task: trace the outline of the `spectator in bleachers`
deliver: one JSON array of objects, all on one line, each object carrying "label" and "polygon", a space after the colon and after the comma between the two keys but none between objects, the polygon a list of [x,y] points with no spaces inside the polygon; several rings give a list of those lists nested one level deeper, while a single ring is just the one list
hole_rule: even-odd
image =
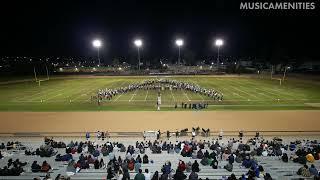
[{"label": "spectator in bleachers", "polygon": [[283,162],[288,162],[288,157],[287,153],[283,153],[282,158],[281,158]]},{"label": "spectator in bleachers", "polygon": [[142,160],[139,154],[136,159],[136,162],[139,162],[141,165],[142,162]]},{"label": "spectator in bleachers", "polygon": [[272,178],[270,174],[268,173],[266,173],[265,177],[264,175],[264,180],[272,180]]},{"label": "spectator in bleachers", "polygon": [[311,164],[311,165],[309,169],[311,175],[318,176],[319,174],[318,170],[315,168],[314,164]]},{"label": "spectator in bleachers", "polygon": [[130,180],[130,175],[128,171],[128,169],[123,169],[123,176],[122,180]]},{"label": "spectator in bleachers", "polygon": [[122,180],[123,178],[123,173],[121,169],[120,169],[117,174],[116,177],[117,180]]},{"label": "spectator in bleachers", "polygon": [[76,172],[76,165],[74,160],[70,160],[68,163],[66,170],[67,174],[70,175],[74,175]]},{"label": "spectator in bleachers", "polygon": [[41,169],[42,172],[49,172],[47,171],[51,170],[51,166],[46,162],[48,161],[44,161],[42,164]]},{"label": "spectator in bleachers", "polygon": [[144,172],[145,180],[151,180],[151,172],[150,174],[148,169],[145,169],[145,174]]},{"label": "spectator in bleachers", "polygon": [[177,168],[176,172],[173,177],[174,180],[183,180],[187,178],[187,177],[183,172],[178,169]]},{"label": "spectator in bleachers", "polygon": [[212,166],[213,169],[217,169],[218,167],[218,162],[215,156],[214,155],[214,159],[213,157],[211,164],[209,165]]},{"label": "spectator in bleachers", "polygon": [[155,172],[152,177],[151,180],[159,180],[159,175],[158,171],[155,171]]},{"label": "spectator in bleachers", "polygon": [[38,163],[37,165],[37,161],[34,161],[31,166],[32,173],[33,172],[40,172],[41,171],[41,167]]},{"label": "spectator in bleachers", "polygon": [[184,161],[180,160],[178,164],[178,169],[183,172],[184,171],[186,170],[186,166]]},{"label": "spectator in bleachers", "polygon": [[128,164],[128,168],[131,172],[132,170],[133,172],[135,165],[133,158],[130,160],[129,160]]},{"label": "spectator in bleachers", "polygon": [[198,180],[198,174],[196,172],[192,171],[189,176],[189,180]]},{"label": "spectator in bleachers", "polygon": [[107,179],[110,180],[114,178],[115,177],[115,173],[112,169],[112,167],[108,167],[107,172]]},{"label": "spectator in bleachers", "polygon": [[99,168],[105,168],[106,166],[102,157],[99,163]]},{"label": "spectator in bleachers", "polygon": [[198,159],[202,159],[204,156],[204,155],[201,149],[199,149],[197,153],[197,157]]},{"label": "spectator in bleachers", "polygon": [[94,163],[94,167],[95,169],[99,169],[100,168],[99,164],[99,160],[97,158]]},{"label": "spectator in bleachers", "polygon": [[4,158],[3,157],[2,153],[1,155],[1,150],[0,153],[0,159]]},{"label": "spectator in bleachers", "polygon": [[0,149],[5,149],[5,145],[6,144],[2,143],[1,142]]},{"label": "spectator in bleachers", "polygon": [[148,164],[149,162],[147,154],[144,154],[143,159],[143,164]]},{"label": "spectator in bleachers", "polygon": [[198,162],[197,161],[196,159],[192,165],[192,172],[199,172],[200,171]]},{"label": "spectator in bleachers", "polygon": [[141,163],[138,161],[136,161],[134,165],[135,172],[138,172],[141,167]]},{"label": "spectator in bleachers", "polygon": [[307,165],[306,164],[300,168],[297,173],[298,175],[302,175],[304,177],[310,177],[311,175],[310,171],[309,170]]},{"label": "spectator in bleachers", "polygon": [[145,177],[143,173],[142,175],[142,171],[143,170],[139,169],[137,174],[135,175],[134,180],[145,180]]},{"label": "spectator in bleachers", "polygon": [[242,165],[243,166],[246,168],[250,168],[251,167],[253,163],[249,156],[245,156],[247,157],[243,160]]}]

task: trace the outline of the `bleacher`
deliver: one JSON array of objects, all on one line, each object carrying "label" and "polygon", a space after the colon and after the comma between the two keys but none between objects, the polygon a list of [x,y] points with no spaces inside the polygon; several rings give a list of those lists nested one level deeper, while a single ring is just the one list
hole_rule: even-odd
[{"label": "bleacher", "polygon": [[[59,162],[55,161],[55,156],[49,158],[36,156],[25,156],[23,150],[16,149],[14,150],[1,150],[2,154],[4,152],[8,153],[7,156],[0,160],[0,168],[6,166],[8,159],[12,158],[14,160],[18,158],[21,162],[29,162],[24,168],[25,172],[18,176],[0,176],[0,179],[32,179],[36,177],[44,178],[47,173],[35,173],[31,172],[31,163],[36,160],[41,165],[42,162],[46,160],[51,166],[53,168],[50,172],[52,178],[55,178],[59,174],[66,176],[66,172],[67,162]],[[287,163],[282,162],[278,157],[270,157],[254,156],[258,163],[258,164],[264,166],[265,172],[270,173],[273,179],[298,179],[302,177],[295,173],[303,165],[290,161]],[[186,163],[190,161],[193,163],[195,159],[188,157],[183,157],[179,154],[169,154],[165,151],[160,154],[152,154],[150,149],[146,149],[145,153],[149,156],[149,164],[141,164],[141,168],[143,171],[148,168],[152,175],[156,171],[161,172],[162,165],[167,161],[171,162],[173,171],[177,168],[179,160],[182,160]],[[214,169],[210,166],[204,166],[200,163],[200,159],[197,160],[200,166],[199,178],[206,179],[206,178],[213,179],[221,179],[229,176],[233,173],[238,178],[243,174],[247,173],[249,170],[241,166],[241,164],[235,162],[233,165],[233,171],[229,172],[222,167],[227,164],[227,161],[219,160],[219,169]],[[94,169],[92,165],[89,169],[84,169],[70,178],[73,179],[80,180],[101,179],[106,179],[107,173],[107,169]],[[42,144],[43,144],[42,139],[31,141],[27,138],[26,142],[19,140],[29,148],[34,150]],[[116,140],[122,143],[127,147],[129,144],[134,145],[136,140],[128,139],[121,141],[118,139]],[[120,150],[116,148],[114,150],[115,157],[121,156],[124,160],[126,153],[118,151]],[[103,158],[105,163],[109,162],[109,157],[101,154],[98,159]],[[314,164],[318,170],[320,166],[320,161],[315,161]],[[131,171],[130,174],[131,179],[133,179],[137,172]],[[57,149],[60,154],[65,154],[65,149]],[[79,154],[73,154],[73,159],[78,160]],[[188,177],[191,172],[185,172]],[[65,141],[67,145],[70,140],[69,141]],[[135,153],[133,157],[138,156]],[[150,163],[151,159],[154,163]],[[84,141],[84,139],[78,139]],[[175,139],[171,141],[175,142]],[[5,140],[0,142],[6,142]],[[208,150],[208,147],[204,148]],[[308,163],[309,167],[310,163]]]}]

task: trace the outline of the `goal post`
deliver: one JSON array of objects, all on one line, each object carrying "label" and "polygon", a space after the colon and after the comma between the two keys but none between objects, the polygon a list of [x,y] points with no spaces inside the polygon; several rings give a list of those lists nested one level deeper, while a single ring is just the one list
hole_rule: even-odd
[{"label": "goal post", "polygon": [[48,76],[44,79],[39,79],[37,76],[36,66],[35,68],[34,66],[34,74],[35,82],[38,83],[39,88],[41,86],[41,82],[46,81],[48,81],[50,79],[49,74],[49,72],[47,66],[45,66],[46,72],[46,76]]}]

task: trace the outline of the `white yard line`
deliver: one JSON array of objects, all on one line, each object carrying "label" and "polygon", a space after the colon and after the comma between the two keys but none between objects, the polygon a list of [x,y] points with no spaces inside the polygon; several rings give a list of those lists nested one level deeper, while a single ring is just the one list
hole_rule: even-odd
[{"label": "white yard line", "polygon": [[[236,93],[232,93],[232,94],[240,97],[244,99],[247,99],[245,97],[240,95],[241,94]],[[224,101],[225,101],[225,100],[224,99]]]},{"label": "white yard line", "polygon": [[134,93],[133,95],[132,93],[132,96],[130,100],[129,101],[130,103],[133,99],[135,95],[136,97],[136,93],[138,90],[137,88]]},{"label": "white yard line", "polygon": [[185,91],[184,89],[183,91],[185,96],[187,97],[188,101],[191,101],[188,96],[186,92]]},{"label": "white yard line", "polygon": [[173,95],[172,90],[171,88],[170,92],[171,90],[172,99],[173,97],[174,102],[176,102],[175,96]]},{"label": "white yard line", "polygon": [[47,101],[54,98],[62,95],[63,94],[58,94],[56,95],[55,95],[49,98],[43,100],[43,101]]},{"label": "white yard line", "polygon": [[145,102],[147,99],[149,90],[148,92],[148,89],[145,97]]},{"label": "white yard line", "polygon": [[243,93],[247,94],[248,95],[256,98],[259,99],[258,97],[252,94],[246,92],[236,87],[230,86],[232,88]]}]

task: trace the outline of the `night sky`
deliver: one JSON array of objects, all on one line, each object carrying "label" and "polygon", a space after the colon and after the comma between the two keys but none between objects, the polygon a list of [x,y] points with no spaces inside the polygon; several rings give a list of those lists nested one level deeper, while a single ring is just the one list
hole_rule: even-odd
[{"label": "night sky", "polygon": [[[272,54],[281,54],[281,56],[318,58],[320,38],[319,17],[316,10],[304,11],[291,10],[286,12],[282,11],[247,11],[239,10],[240,1],[234,0],[207,1],[199,0],[153,0],[137,1],[133,0],[75,1],[64,1],[54,0],[42,2],[43,1],[19,1],[1,2],[1,10],[0,15],[1,25],[0,38],[1,48],[0,55],[11,56],[19,55],[26,56],[96,56],[96,51],[92,48],[91,41],[95,38],[100,38],[104,41],[101,53],[105,60],[115,57],[127,57],[137,52],[132,43],[135,37],[143,38],[144,44],[142,51],[143,56],[148,58],[169,57],[177,54],[177,48],[174,43],[176,37],[182,37],[185,42],[182,53],[192,53],[199,58],[213,55],[217,52],[213,45],[213,41],[217,36],[225,39],[225,45],[221,51],[224,55],[239,56],[255,56],[262,57]],[[318,2],[316,9],[320,8]]]}]

